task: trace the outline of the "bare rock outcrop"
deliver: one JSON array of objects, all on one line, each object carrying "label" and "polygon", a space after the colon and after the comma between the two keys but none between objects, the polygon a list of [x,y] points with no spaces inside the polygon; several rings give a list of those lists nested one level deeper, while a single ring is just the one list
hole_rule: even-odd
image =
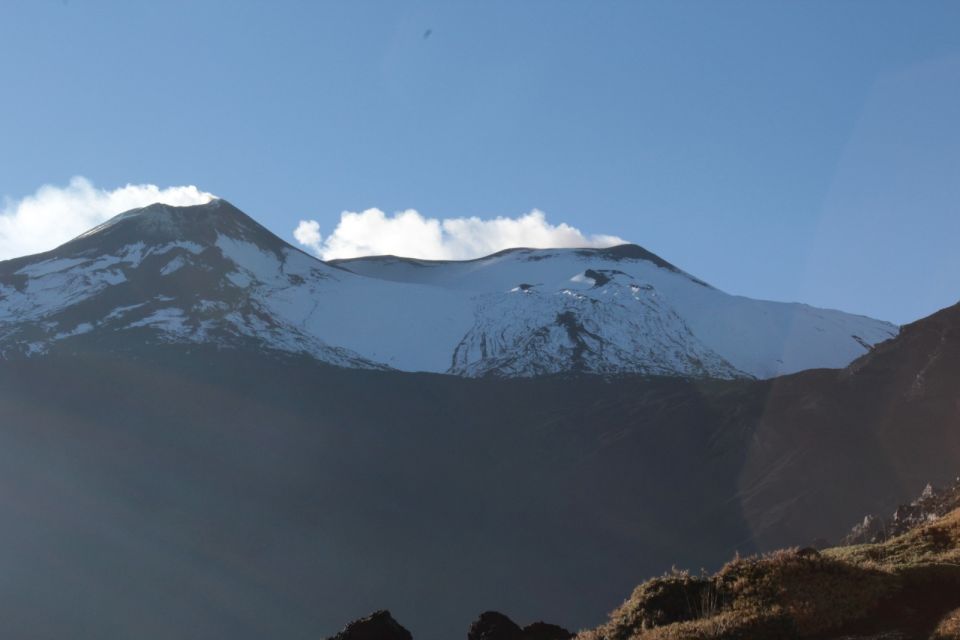
[{"label": "bare rock outcrop", "polygon": [[387,610],[379,610],[368,616],[351,622],[340,632],[329,640],[412,640],[412,634],[396,621]]},{"label": "bare rock outcrop", "polygon": [[892,515],[886,518],[874,515],[867,515],[862,522],[856,525],[842,541],[842,546],[882,542],[890,538],[907,532],[921,525],[935,520],[960,507],[960,476],[947,488],[935,488],[929,483],[918,498],[910,503],[898,506]]}]

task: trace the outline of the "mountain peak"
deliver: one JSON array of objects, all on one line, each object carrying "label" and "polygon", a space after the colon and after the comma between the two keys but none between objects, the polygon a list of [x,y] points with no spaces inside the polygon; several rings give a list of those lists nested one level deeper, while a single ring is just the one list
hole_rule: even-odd
[{"label": "mountain peak", "polygon": [[324,361],[354,366],[479,375],[531,376],[566,372],[621,373],[727,377],[748,376],[764,377],[816,366],[844,366],[896,330],[885,323],[807,307],[740,299],[709,287],[641,247],[630,244],[607,248],[515,249],[472,261],[425,261],[396,258],[369,258],[326,264],[293,247],[223,199],[184,207],[156,204],[123,213],[50,252],[0,263],[0,355],[41,353],[62,341],[147,339],[241,345],[308,353]]},{"label": "mountain peak", "polygon": [[286,243],[226,200],[214,199],[207,203],[185,206],[178,206],[156,203],[119,214],[62,246],[80,250],[93,246],[100,248],[106,245],[137,243],[158,244],[180,241],[191,241],[204,246],[214,244],[221,235],[251,242],[265,249],[278,250]]},{"label": "mountain peak", "polygon": [[710,285],[684,271],[645,248],[639,245],[630,243],[604,248],[578,250],[581,254],[613,261],[630,260],[641,260],[650,262],[659,267],[688,277],[699,284],[710,287]]}]

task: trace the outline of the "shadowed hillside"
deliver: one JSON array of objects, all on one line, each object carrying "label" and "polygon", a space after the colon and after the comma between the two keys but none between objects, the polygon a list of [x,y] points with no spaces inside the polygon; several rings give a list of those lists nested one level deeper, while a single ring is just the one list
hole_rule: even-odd
[{"label": "shadowed hillside", "polygon": [[453,637],[482,608],[509,610],[524,618],[546,617],[574,628],[594,622],[640,575],[658,573],[679,557],[705,565],[735,549],[753,549],[733,496],[741,459],[739,420],[760,408],[736,383],[630,378],[608,381],[599,378],[502,381],[336,369],[305,358],[272,358],[237,350],[139,346],[121,354],[79,353],[0,363],[0,514],[6,524],[0,532],[6,575],[0,598],[3,631],[17,638],[33,630],[50,637],[231,638],[316,638],[371,610],[387,606],[425,638]]},{"label": "shadowed hillside", "polygon": [[774,380],[766,393],[766,406],[752,436],[739,486],[745,515],[761,548],[773,548],[806,543],[824,535],[836,542],[847,531],[851,514],[884,513],[917,494],[929,482],[941,486],[954,478],[960,459],[960,304],[903,327],[899,336],[882,344],[845,369],[804,372]]},{"label": "shadowed hillside", "polygon": [[930,482],[951,478],[960,454],[956,391],[960,386],[956,307],[914,324],[846,370],[807,372],[771,381],[694,381],[672,378],[580,376],[506,380],[340,369],[304,358],[239,348],[143,344],[146,336],[131,332],[68,338],[46,356],[0,362],[0,513],[7,524],[0,534],[8,577],[0,594],[0,612],[11,634],[33,629],[50,636],[103,637],[105,632],[142,637],[314,638],[372,610],[387,607],[428,640],[456,635],[478,610],[503,610],[522,620],[546,619],[571,629],[591,626],[643,575],[658,575],[672,565],[715,568],[735,552],[748,553],[845,535],[857,513],[886,513]]}]

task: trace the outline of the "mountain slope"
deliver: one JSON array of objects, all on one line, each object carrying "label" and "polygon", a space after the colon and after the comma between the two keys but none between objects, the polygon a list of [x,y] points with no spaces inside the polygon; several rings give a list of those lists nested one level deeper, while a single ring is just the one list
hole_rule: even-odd
[{"label": "mountain slope", "polygon": [[0,354],[8,358],[67,348],[80,338],[105,343],[136,338],[158,342],[209,343],[309,354],[321,361],[343,366],[517,377],[569,372],[650,374],[725,378],[764,377],[811,367],[840,367],[897,331],[892,325],[862,317],[800,305],[755,301],[721,293],[634,244],[602,250],[512,250],[474,261],[442,263],[379,258],[323,263],[288,245],[224,200],[183,208],[156,205],[128,212],[50,252],[0,263]]},{"label": "mountain slope", "polygon": [[677,572],[642,583],[623,604],[611,613],[608,623],[579,635],[577,640],[683,640],[796,639],[949,640],[957,637],[960,615],[960,510],[955,510],[885,542],[817,551],[810,549],[790,549],[756,557],[734,559],[713,576]]},{"label": "mountain slope", "polygon": [[763,383],[768,386],[764,409],[754,430],[741,475],[739,496],[753,535],[761,547],[770,548],[803,542],[824,535],[839,539],[852,513],[886,513],[931,482],[942,485],[953,478],[960,463],[960,403],[957,392],[960,387],[960,304],[903,327],[898,338],[884,343],[843,370],[804,372]]},{"label": "mountain slope", "polygon": [[236,344],[261,342],[282,348],[311,353],[323,360],[353,366],[375,366],[356,355],[329,345],[279,317],[257,297],[252,278],[261,277],[277,290],[332,278],[336,270],[289,247],[257,223],[221,200],[201,207],[178,208],[156,205],[122,214],[52,252],[0,263],[0,341],[4,357],[42,352],[55,343],[87,333],[103,334],[141,329],[148,330],[159,340]]},{"label": "mountain slope", "polygon": [[145,345],[131,340],[123,353],[104,353],[90,341],[74,343],[72,352],[0,361],[0,495],[1,626],[8,637],[268,638],[325,638],[345,620],[386,605],[428,640],[458,636],[479,607],[506,610],[526,620],[546,616],[572,629],[594,623],[637,579],[679,560],[704,565],[753,546],[733,496],[741,460],[739,419],[762,408],[738,381],[587,377],[502,380],[336,368],[302,356],[265,357],[260,351],[199,345]]},{"label": "mountain slope", "polygon": [[[0,360],[0,554],[6,577],[0,584],[0,619],[10,637],[307,638],[327,636],[345,620],[387,605],[428,640],[454,636],[479,609],[499,609],[524,620],[545,617],[571,629],[592,626],[642,576],[658,574],[672,566],[716,567],[736,551],[745,553],[845,534],[853,514],[887,512],[926,485],[953,477],[960,457],[956,388],[960,388],[960,307],[913,324],[844,371],[813,370],[773,380],[574,376],[475,379],[329,366],[308,355],[263,349],[263,338],[229,334],[236,348],[224,349],[219,342],[181,344],[147,326],[82,333],[53,343],[45,353]],[[320,283],[359,277],[327,265]],[[195,276],[215,272],[213,260]]]},{"label": "mountain slope", "polygon": [[345,620],[387,606],[428,640],[452,637],[481,609],[501,610],[522,619],[548,618],[568,628],[592,627],[643,576],[658,575],[672,565],[715,568],[730,556],[844,535],[856,513],[887,512],[926,485],[953,476],[960,460],[956,391],[960,386],[960,310],[951,309],[905,328],[903,334],[843,371],[807,371],[773,381],[581,376],[500,380],[338,368],[305,356],[266,355],[256,344],[223,350],[214,345],[145,344],[134,331],[129,342],[100,344],[93,331],[43,355],[0,361],[0,538],[7,580],[0,584],[0,616],[9,635],[53,637],[307,638],[328,635]]},{"label": "mountain slope", "polygon": [[[859,316],[797,304],[754,300],[721,292],[634,244],[604,249],[508,250],[485,258],[461,262],[425,261],[386,256],[333,261],[337,265],[367,276],[395,282],[430,285],[440,289],[472,293],[482,298],[468,337],[473,345],[484,340],[495,344],[511,334],[515,318],[540,317],[540,327],[546,327],[555,307],[568,311],[584,326],[626,327],[632,321],[642,326],[629,328],[631,335],[655,335],[663,342],[651,344],[651,351],[663,355],[666,363],[674,356],[694,358],[705,351],[726,361],[734,371],[760,378],[817,367],[843,367],[875,344],[897,334],[894,325]],[[689,354],[670,348],[674,338],[655,327],[666,324],[696,340]],[[735,375],[717,363],[705,366],[720,378]],[[641,344],[628,346],[616,333],[602,343],[644,349]]]}]

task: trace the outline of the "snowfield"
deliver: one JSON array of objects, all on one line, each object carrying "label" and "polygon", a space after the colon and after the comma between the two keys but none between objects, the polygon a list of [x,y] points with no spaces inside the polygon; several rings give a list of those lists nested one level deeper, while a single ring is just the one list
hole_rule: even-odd
[{"label": "snowfield", "polygon": [[842,367],[898,332],[893,324],[837,311],[733,296],[712,287],[634,244],[604,249],[514,249],[473,261],[437,262],[389,257],[373,257],[324,263],[290,246],[225,201],[191,207],[152,206],[124,213],[53,251],[0,263],[0,354],[6,358],[39,354],[69,340],[113,340],[140,331],[144,340],[217,343],[304,353],[335,365],[485,376],[521,377],[572,372],[609,374],[630,373],[700,377],[769,377],[815,367]]}]

